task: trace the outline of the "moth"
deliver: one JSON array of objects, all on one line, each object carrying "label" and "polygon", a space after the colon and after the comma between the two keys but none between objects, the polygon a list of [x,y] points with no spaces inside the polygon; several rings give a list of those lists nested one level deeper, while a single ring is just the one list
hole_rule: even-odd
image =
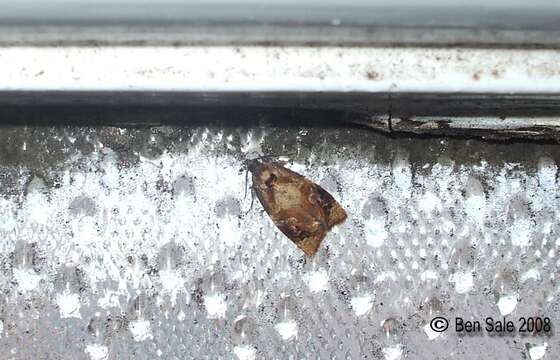
[{"label": "moth", "polygon": [[308,256],[314,256],[322,241],[328,232],[335,226],[345,221],[347,214],[341,206],[326,190],[299,174],[286,168],[277,162],[255,159],[246,161],[248,171],[252,173],[252,189],[265,210],[279,230],[301,249]]}]

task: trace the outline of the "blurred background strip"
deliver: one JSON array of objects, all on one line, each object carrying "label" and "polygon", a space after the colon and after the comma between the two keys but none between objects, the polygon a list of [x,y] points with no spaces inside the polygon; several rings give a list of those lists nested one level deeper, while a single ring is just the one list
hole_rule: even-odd
[{"label": "blurred background strip", "polygon": [[560,3],[553,1],[443,1],[439,0],[393,1],[195,1],[179,0],[162,2],[147,0],[108,1],[61,0],[57,1],[0,1],[0,113],[2,123],[40,122],[99,123],[152,123],[156,112],[162,122],[211,121],[220,111],[250,122],[275,119],[300,123],[310,120],[341,125],[349,123],[389,132],[409,132],[417,134],[472,135],[487,137],[558,139],[560,107]]},{"label": "blurred background strip", "polygon": [[227,0],[195,1],[185,0],[165,1],[143,0],[109,1],[61,0],[55,1],[35,0],[13,1],[1,0],[0,5],[0,43],[13,45],[30,44],[40,45],[67,44],[175,45],[180,44],[299,44],[361,45],[486,46],[557,47],[560,43],[560,3],[551,0],[523,1],[484,0],[464,1],[423,0],[373,1],[344,1],[340,0],[322,1],[239,1]]}]

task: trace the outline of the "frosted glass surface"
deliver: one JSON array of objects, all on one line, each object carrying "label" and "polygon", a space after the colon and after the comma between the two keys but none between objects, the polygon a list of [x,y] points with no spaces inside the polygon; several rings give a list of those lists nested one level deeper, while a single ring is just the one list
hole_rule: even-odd
[{"label": "frosted glass surface", "polygon": [[[438,334],[428,327],[434,317],[474,319],[531,316],[549,317],[553,325],[559,325],[560,217],[557,164],[560,158],[558,146],[547,144],[498,144],[471,140],[390,138],[362,129],[247,127],[133,128],[4,127],[0,129],[0,346],[3,359],[47,358],[52,359],[174,359],[205,358],[274,359],[287,358],[386,359],[505,358],[554,359],[560,348],[557,334],[459,335],[451,329]],[[315,258],[306,258],[273,224],[257,200],[251,209],[251,195],[243,196],[246,188],[243,160],[264,154],[287,155],[287,166],[326,188],[348,212],[348,220],[329,234]]]}]

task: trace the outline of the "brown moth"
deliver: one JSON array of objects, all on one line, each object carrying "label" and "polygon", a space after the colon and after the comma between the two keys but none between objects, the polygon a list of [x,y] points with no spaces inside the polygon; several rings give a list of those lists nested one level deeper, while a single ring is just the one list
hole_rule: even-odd
[{"label": "brown moth", "polygon": [[334,198],[324,189],[299,174],[284,167],[276,162],[255,160],[247,160],[247,168],[252,174],[252,188],[265,210],[278,228],[308,256],[314,256],[328,231],[334,226],[343,222],[347,217],[346,212]]}]

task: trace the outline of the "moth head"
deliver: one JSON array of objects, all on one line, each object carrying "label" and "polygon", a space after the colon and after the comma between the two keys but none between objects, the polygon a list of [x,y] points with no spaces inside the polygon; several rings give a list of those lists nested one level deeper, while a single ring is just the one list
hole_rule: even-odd
[{"label": "moth head", "polygon": [[256,172],[262,164],[258,159],[249,159],[245,161],[245,165],[246,169],[252,173]]},{"label": "moth head", "polygon": [[290,156],[297,155],[295,154],[287,154],[283,155],[269,154],[267,155],[263,155],[252,159],[248,159],[244,161],[244,167],[249,171],[253,173],[260,171],[262,168],[263,164],[270,163],[277,163],[283,165],[287,163]]}]

